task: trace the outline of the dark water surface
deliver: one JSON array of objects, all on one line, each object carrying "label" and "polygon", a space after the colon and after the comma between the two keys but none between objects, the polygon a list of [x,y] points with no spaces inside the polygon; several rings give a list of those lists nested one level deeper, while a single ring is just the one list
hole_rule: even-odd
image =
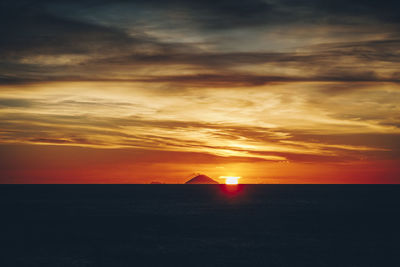
[{"label": "dark water surface", "polygon": [[220,185],[1,185],[0,190],[0,258],[0,266],[108,266],[112,267],[129,266],[312,266],[398,266],[400,221],[400,186],[392,185],[246,185],[233,188]]}]

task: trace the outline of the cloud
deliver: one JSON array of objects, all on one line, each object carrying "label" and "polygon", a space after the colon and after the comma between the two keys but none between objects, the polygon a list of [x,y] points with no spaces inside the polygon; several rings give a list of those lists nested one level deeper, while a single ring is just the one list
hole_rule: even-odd
[{"label": "cloud", "polygon": [[[257,88],[237,91],[236,88],[213,90],[188,90],[183,94],[179,94],[157,90],[141,89],[142,84],[128,83],[123,86],[119,82],[105,86],[105,83],[79,84],[67,83],[60,88],[55,85],[41,86],[39,91],[32,92],[34,99],[27,98],[26,92],[31,92],[29,86],[19,94],[24,98],[3,99],[8,105],[0,113],[2,131],[0,137],[1,143],[52,144],[114,149],[119,148],[131,148],[164,151],[180,151],[212,154],[218,156],[273,161],[283,161],[287,160],[304,161],[320,158],[325,161],[340,161],[379,157],[392,159],[399,156],[396,144],[400,131],[398,127],[387,123],[399,121],[386,115],[397,112],[395,106],[379,106],[379,101],[372,104],[371,99],[381,98],[388,103],[397,99],[400,95],[397,90],[385,93],[368,88],[364,91],[332,96],[324,100],[316,101],[321,98],[319,89],[296,83],[292,89],[286,85],[267,85],[268,91]],[[391,136],[391,142],[376,142],[363,136]],[[116,86],[120,92],[102,96]],[[346,101],[353,102],[356,98],[360,106],[348,106]],[[52,93],[53,97],[48,97],[48,89]],[[18,99],[22,101],[23,105],[18,104]],[[353,116],[346,116],[347,112]]]},{"label": "cloud", "polygon": [[[279,1],[269,2],[254,0],[245,2],[240,1],[167,1],[142,1],[124,2],[102,1],[95,3],[88,1],[61,1],[54,3],[43,1],[13,3],[5,1],[0,23],[10,26],[2,28],[0,43],[0,56],[3,62],[0,66],[0,84],[12,84],[49,81],[84,80],[89,81],[113,80],[180,81],[186,83],[191,80],[211,80],[205,85],[225,83],[235,85],[235,76],[249,80],[246,84],[239,78],[236,86],[265,84],[271,81],[382,81],[399,82],[398,65],[399,29],[394,18],[389,19],[393,23],[375,22],[382,25],[369,27],[369,31],[362,30],[367,22],[381,12],[387,19],[398,4],[391,1],[384,5],[378,5],[375,1],[366,3],[340,3],[325,0],[323,5],[317,1]],[[240,26],[252,27],[256,31],[243,35],[246,31],[237,31],[239,38],[254,38],[259,35],[267,35],[264,40],[255,40],[265,47],[262,51],[243,51],[243,47],[252,47],[237,40],[238,49],[210,33],[211,29],[233,29]],[[146,14],[153,9],[161,10],[160,16],[167,16],[173,21],[177,19],[174,12],[184,14],[185,21],[176,25],[185,33],[191,30],[193,39],[202,41],[189,41],[179,35],[172,41],[161,32],[169,33],[169,29],[158,29],[158,19],[152,15],[144,22],[142,11]],[[298,27],[304,36],[310,31],[324,36],[310,36],[309,40],[301,41],[303,46],[290,48],[293,51],[279,52],[269,43],[275,42],[272,37],[280,32],[302,39],[294,33]],[[309,18],[323,21],[334,16],[367,17],[360,22],[347,23],[331,22],[320,31],[317,26],[296,24],[297,20],[304,22]],[[166,65],[178,72],[183,70],[192,74],[167,77],[164,73]],[[128,10],[137,15],[137,21],[123,20],[127,14],[124,9]],[[209,24],[206,30],[196,29],[198,23]],[[264,32],[254,28],[255,24],[268,26]],[[106,10],[115,16],[118,21],[112,21],[106,14]],[[283,39],[276,45],[285,46],[289,39]],[[345,43],[339,37],[344,33],[349,38]],[[293,24],[293,31],[286,29],[285,24]],[[366,34],[358,39],[354,38],[360,31]],[[311,41],[320,38],[320,42]],[[346,29],[352,29],[348,34]]]},{"label": "cloud", "polygon": [[[86,59],[75,59],[71,56],[53,56],[53,58],[35,56],[31,59],[27,55],[23,61],[11,62],[0,67],[7,74],[0,76],[0,83],[5,84],[31,83],[36,82],[57,81],[132,81],[173,83],[185,85],[208,86],[258,86],[273,82],[325,81],[330,82],[392,82],[396,83],[400,82],[397,65],[399,61],[396,48],[400,43],[397,39],[384,42],[342,43],[323,45],[314,48],[314,52],[278,53],[266,52],[218,53],[209,53],[191,52],[176,53],[160,49],[154,53],[125,51],[116,44],[126,56],[111,54],[105,57],[99,57],[95,55],[88,55]],[[74,60],[83,60],[80,63],[73,65]],[[179,45],[172,50],[179,51]],[[184,74],[175,75],[182,70]],[[138,71],[132,72],[132,68]]]},{"label": "cloud", "polygon": [[26,107],[26,108],[31,106],[32,104],[33,103],[29,100],[22,99],[16,98],[0,98],[0,107]]},{"label": "cloud", "polygon": [[368,160],[398,160],[400,81],[399,66],[400,32],[397,2],[359,1],[241,1],[233,0],[200,1],[160,0],[138,1],[3,1],[0,5],[0,23],[8,26],[0,28],[0,143],[83,148],[114,150],[153,151],[163,160],[174,154],[181,162],[189,154],[203,162],[211,158],[217,162],[262,162],[343,163]]}]

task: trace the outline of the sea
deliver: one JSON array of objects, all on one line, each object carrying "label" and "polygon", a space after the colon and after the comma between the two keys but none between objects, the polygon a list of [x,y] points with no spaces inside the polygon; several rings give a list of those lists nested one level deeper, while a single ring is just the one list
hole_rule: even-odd
[{"label": "sea", "polygon": [[0,266],[7,267],[31,266],[36,267],[90,267],[175,266],[295,266],[369,267],[400,266],[400,185],[173,185],[161,184],[157,185],[0,185]]}]

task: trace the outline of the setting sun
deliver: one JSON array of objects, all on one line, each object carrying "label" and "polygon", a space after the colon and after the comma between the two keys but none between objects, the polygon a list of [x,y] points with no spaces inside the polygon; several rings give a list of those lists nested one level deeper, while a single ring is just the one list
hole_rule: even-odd
[{"label": "setting sun", "polygon": [[235,185],[239,183],[238,181],[240,178],[241,177],[226,176],[222,176],[220,178],[226,179],[225,180],[225,184],[231,185]]}]

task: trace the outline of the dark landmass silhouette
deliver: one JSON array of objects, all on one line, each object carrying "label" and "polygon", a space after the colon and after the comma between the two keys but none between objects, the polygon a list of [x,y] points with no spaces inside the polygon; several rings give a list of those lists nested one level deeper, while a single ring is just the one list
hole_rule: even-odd
[{"label": "dark landmass silhouette", "polygon": [[218,182],[205,175],[200,174],[189,180],[184,184],[219,184]]}]

